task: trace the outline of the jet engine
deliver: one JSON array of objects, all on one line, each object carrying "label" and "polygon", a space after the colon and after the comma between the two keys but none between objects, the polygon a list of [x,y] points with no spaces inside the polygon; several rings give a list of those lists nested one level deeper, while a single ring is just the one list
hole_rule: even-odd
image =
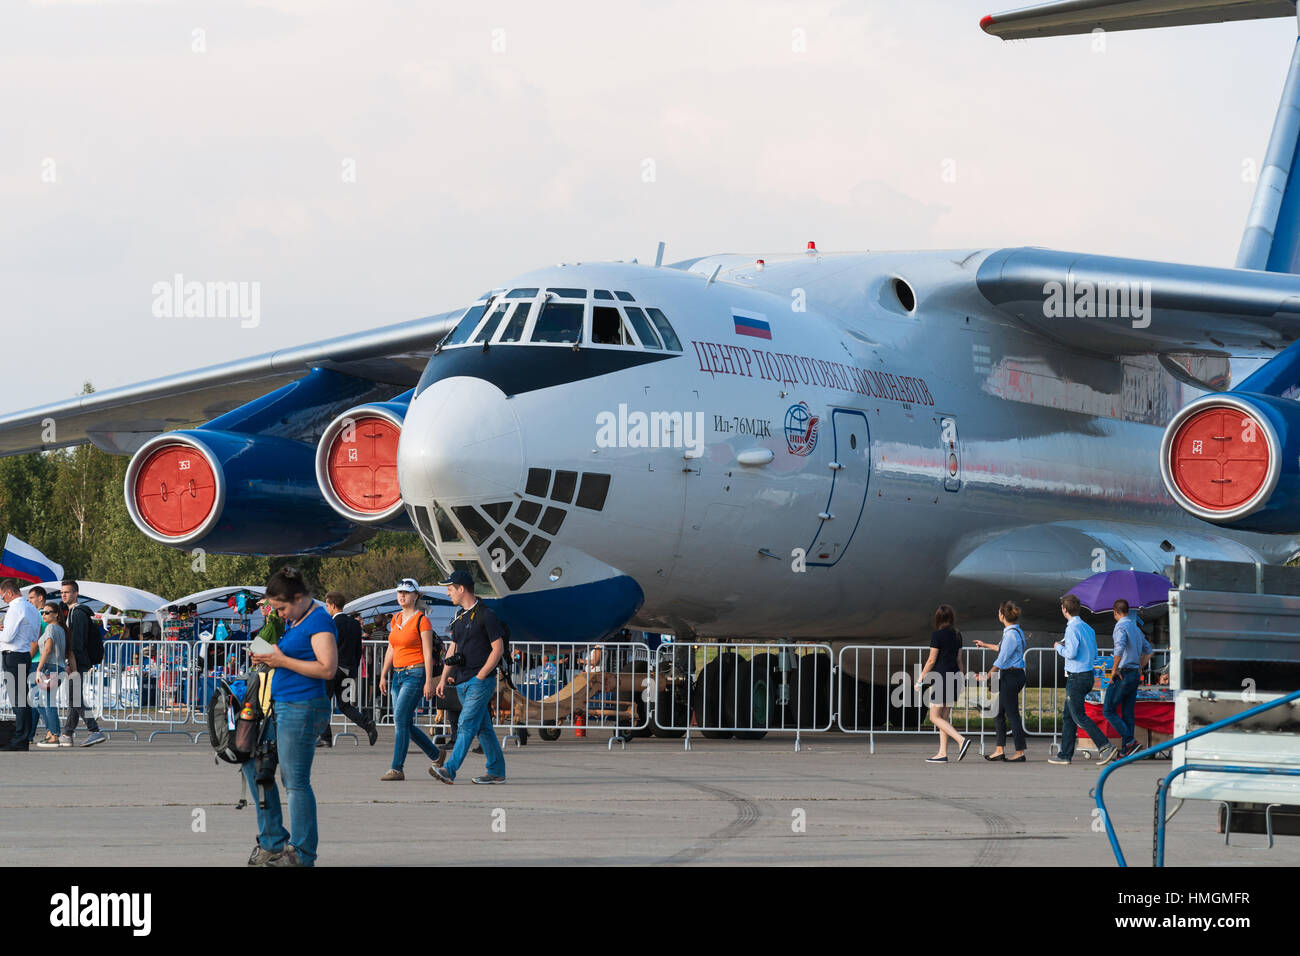
[{"label": "jet engine", "polygon": [[402,513],[403,505],[397,476],[397,451],[403,422],[409,399],[360,405],[336,417],[326,428],[317,446],[315,458],[315,473],[320,493],[333,510],[350,521],[369,526],[390,524],[402,530],[410,530],[409,522]]},{"label": "jet engine", "polygon": [[323,502],[314,478],[312,446],[284,438],[218,430],[196,429],[165,433],[151,439],[133,455],[126,472],[124,487],[127,509],[135,525],[151,539],[176,547],[200,546],[213,553],[292,554],[327,552],[345,541],[356,529]]},{"label": "jet engine", "polygon": [[1166,430],[1161,447],[1161,470],[1166,489],[1183,509],[1204,520],[1245,530],[1272,533],[1294,533],[1300,530],[1300,402],[1256,393],[1231,392],[1208,395],[1189,404],[1176,414]]}]

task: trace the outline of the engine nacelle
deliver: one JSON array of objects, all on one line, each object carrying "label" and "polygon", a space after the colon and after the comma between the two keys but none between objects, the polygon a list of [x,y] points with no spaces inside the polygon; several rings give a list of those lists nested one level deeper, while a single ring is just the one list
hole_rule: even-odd
[{"label": "engine nacelle", "polygon": [[131,459],[126,472],[124,487],[127,509],[136,526],[151,539],[176,547],[199,545],[213,553],[290,554],[325,552],[344,542],[356,529],[324,503],[314,480],[312,446],[282,438],[216,430],[196,429],[166,433],[149,440]]},{"label": "engine nacelle", "polygon": [[410,399],[360,405],[338,416],[327,426],[317,446],[315,458],[315,474],[320,493],[335,512],[353,522],[370,526],[390,524],[403,530],[411,530],[403,511],[403,504],[397,476],[397,450],[404,418]]},{"label": "engine nacelle", "polygon": [[1206,396],[1187,405],[1174,416],[1166,431],[1161,446],[1161,471],[1167,490],[1184,510],[1206,521],[1247,530],[1271,533],[1294,533],[1300,530],[1300,402],[1254,393],[1229,392]]}]

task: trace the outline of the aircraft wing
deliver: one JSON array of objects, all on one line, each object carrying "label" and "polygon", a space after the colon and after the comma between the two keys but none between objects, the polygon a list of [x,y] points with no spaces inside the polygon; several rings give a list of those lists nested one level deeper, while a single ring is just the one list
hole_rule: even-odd
[{"label": "aircraft wing", "polygon": [[1257,355],[1264,349],[1282,349],[1300,337],[1300,275],[1228,268],[1216,268],[1064,252],[1035,248],[1008,248],[991,253],[977,266],[976,285],[983,297],[1013,321],[1072,348],[1107,355],[1171,352],[1229,355]]},{"label": "aircraft wing", "polygon": [[983,31],[1006,40],[1089,33],[1095,29],[1118,31],[1278,17],[1297,17],[1295,4],[1286,0],[1058,0],[986,16],[979,23]]},{"label": "aircraft wing", "polygon": [[[974,542],[960,541],[954,546],[954,564],[948,578],[947,587],[976,586],[992,594],[1011,594],[1051,601],[1096,571],[1128,569],[1164,573],[1176,554],[1215,560],[1270,563],[1268,557],[1215,529],[1170,529],[1165,527],[1106,521],[1064,521],[1011,529],[995,537]],[[1049,604],[1051,616],[1055,616],[1055,606]]]},{"label": "aircraft wing", "polygon": [[328,368],[373,384],[373,395],[358,400],[385,399],[415,386],[435,345],[452,326],[464,309],[281,350],[119,388],[107,390],[0,416],[0,456],[92,442],[109,453],[131,453],[146,439],[167,430],[198,425],[303,376],[313,368]]}]

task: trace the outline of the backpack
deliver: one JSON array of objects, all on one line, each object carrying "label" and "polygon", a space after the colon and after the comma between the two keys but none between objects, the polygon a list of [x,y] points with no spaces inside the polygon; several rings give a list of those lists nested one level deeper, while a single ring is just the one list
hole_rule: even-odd
[{"label": "backpack", "polygon": [[219,679],[214,693],[208,704],[207,716],[210,741],[218,760],[234,764],[243,764],[254,758],[264,737],[271,709],[270,698],[273,670],[252,673],[242,702],[226,680]]}]

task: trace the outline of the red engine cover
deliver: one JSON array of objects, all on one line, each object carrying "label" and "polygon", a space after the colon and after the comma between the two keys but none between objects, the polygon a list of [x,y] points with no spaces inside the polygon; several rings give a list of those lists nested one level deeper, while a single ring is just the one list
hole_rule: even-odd
[{"label": "red engine cover", "polygon": [[1248,503],[1266,483],[1270,461],[1269,443],[1263,427],[1255,417],[1233,407],[1210,407],[1190,417],[1179,427],[1170,445],[1171,473],[1178,488],[1187,498],[1204,509],[1227,512]]},{"label": "red engine cover", "polygon": [[340,430],[331,443],[328,455],[327,472],[331,487],[342,502],[359,513],[378,514],[394,506],[400,499],[396,462],[400,428],[385,419],[377,417],[366,417],[356,420],[350,442],[347,428]]},{"label": "red engine cover", "polygon": [[138,472],[133,489],[134,499],[140,515],[153,530],[162,535],[180,537],[197,530],[208,518],[214,506],[216,497],[216,482],[213,467],[204,454],[189,445],[173,444],[160,447],[151,453]]}]

